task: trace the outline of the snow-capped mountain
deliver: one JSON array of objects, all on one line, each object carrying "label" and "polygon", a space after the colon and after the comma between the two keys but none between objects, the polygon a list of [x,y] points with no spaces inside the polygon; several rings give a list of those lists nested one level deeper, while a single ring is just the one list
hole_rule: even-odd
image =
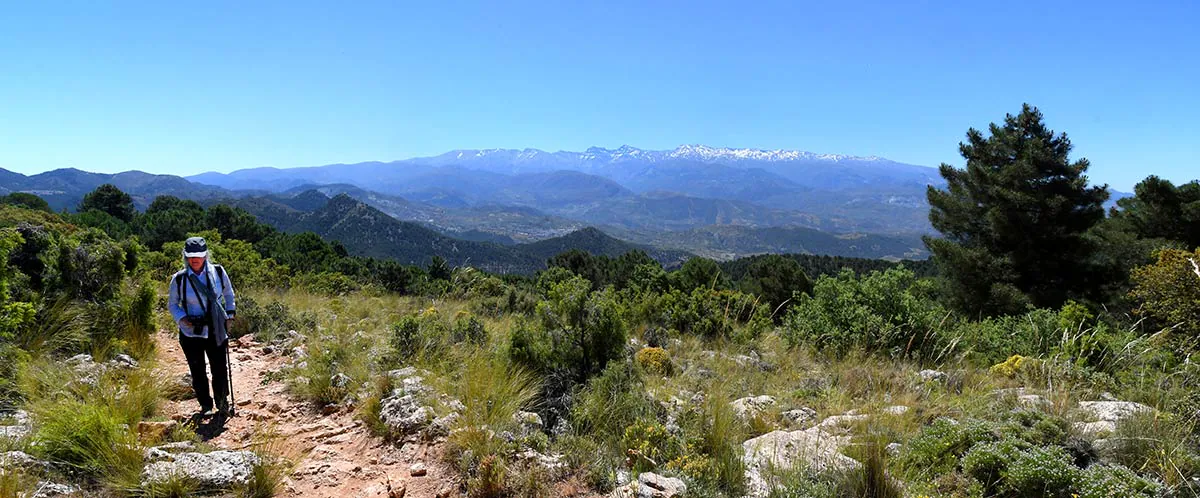
[{"label": "snow-capped mountain", "polygon": [[513,149],[474,149],[456,150],[436,157],[413,160],[432,163],[467,163],[477,161],[497,160],[521,163],[538,164],[549,161],[582,163],[636,161],[658,162],[668,160],[686,160],[710,163],[734,163],[748,161],[782,162],[797,161],[823,161],[834,162],[851,161],[870,162],[875,161],[892,162],[876,156],[856,156],[837,154],[820,154],[796,150],[713,147],[705,145],[694,144],[680,146],[672,150],[647,150],[627,145],[614,149],[591,147],[582,152],[561,151],[551,152],[529,148],[521,150]]},{"label": "snow-capped mountain", "polygon": [[[841,230],[918,231],[927,229],[926,185],[942,183],[936,169],[896,162],[883,158],[795,151],[684,145],[671,150],[650,150],[624,145],[614,149],[593,146],[581,152],[565,151],[549,152],[537,149],[462,149],[435,156],[380,163],[341,164],[308,168],[242,170],[227,175],[211,173],[191,177],[198,182],[235,189],[283,190],[297,186],[342,183],[369,190],[446,207],[505,205],[534,208],[565,218],[614,222],[621,216],[602,214],[603,210],[622,203],[638,203],[649,218],[710,219],[697,213],[713,212],[712,219],[727,223],[775,224],[798,216],[821,220],[817,226]],[[711,201],[743,203],[734,211],[716,209]],[[784,216],[757,209],[761,209],[791,213]]]}]

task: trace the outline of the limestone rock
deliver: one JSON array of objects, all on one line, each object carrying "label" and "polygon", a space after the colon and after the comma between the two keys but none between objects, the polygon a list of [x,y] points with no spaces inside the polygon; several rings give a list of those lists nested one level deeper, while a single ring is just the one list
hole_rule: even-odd
[{"label": "limestone rock", "polygon": [[729,403],[737,416],[743,420],[752,418],[760,414],[770,407],[776,405],[776,398],[766,395],[740,398]]},{"label": "limestone rock", "polygon": [[107,364],[109,368],[122,369],[136,369],[138,366],[138,362],[128,355],[126,354],[118,354],[111,360]]},{"label": "limestone rock", "polygon": [[405,393],[417,395],[429,393],[433,390],[424,384],[424,380],[423,373],[415,368],[411,366],[387,372],[388,376],[396,387]]},{"label": "limestone rock", "polygon": [[816,472],[852,470],[861,466],[859,462],[840,453],[840,449],[850,444],[850,438],[828,434],[819,427],[814,427],[806,430],[794,431],[776,431],[745,441],[743,445],[748,497],[766,497],[770,492],[770,486],[763,474],[769,471],[786,471],[799,466],[810,469]]},{"label": "limestone rock", "polygon": [[1079,403],[1079,411],[1086,416],[1096,420],[1119,422],[1134,415],[1141,413],[1152,413],[1154,409],[1141,403],[1122,401],[1085,401]]},{"label": "limestone rock", "polygon": [[0,439],[18,440],[26,436],[32,431],[30,415],[21,409],[17,411],[0,415],[0,419],[10,419],[13,425],[4,425],[0,426]]},{"label": "limestone rock", "polygon": [[1053,407],[1053,403],[1048,399],[1041,395],[1037,394],[1024,394],[1017,396],[1017,401],[1020,406],[1031,409],[1038,410],[1047,410]]},{"label": "limestone rock", "polygon": [[32,498],[54,498],[76,496],[83,496],[78,488],[68,484],[60,484],[47,481],[42,481],[37,484]]},{"label": "limestone rock", "polygon": [[518,411],[513,416],[513,421],[519,425],[520,429],[520,436],[525,437],[542,431],[544,424],[540,415],[534,412]]},{"label": "limestone rock", "polygon": [[897,416],[903,415],[907,413],[911,410],[910,407],[902,405],[892,405],[894,406],[889,406],[882,409],[881,413],[888,415]]},{"label": "limestone rock", "polygon": [[380,419],[393,431],[397,433],[407,435],[416,433],[428,427],[434,418],[434,412],[432,408],[427,406],[421,406],[411,394],[407,394],[400,396],[394,395],[383,400],[380,412]]},{"label": "limestone rock", "polygon": [[246,483],[252,475],[254,467],[260,463],[258,456],[248,451],[230,451],[223,450],[207,453],[191,453],[169,454],[165,459],[149,463],[144,469],[142,475],[142,485],[165,481],[177,475],[193,480],[202,487],[221,489],[228,489],[236,485]]},{"label": "limestone rock", "polygon": [[794,409],[785,411],[782,413],[783,417],[787,420],[794,426],[802,425],[814,420],[817,418],[817,412],[809,407],[804,407]]},{"label": "limestone rock", "polygon": [[0,469],[20,468],[28,471],[36,469],[48,469],[51,463],[41,460],[21,451],[9,451],[0,454]]},{"label": "limestone rock", "polygon": [[1079,403],[1078,411],[1085,421],[1077,422],[1073,425],[1074,429],[1081,434],[1092,437],[1100,437],[1114,433],[1123,421],[1140,413],[1153,413],[1154,409],[1141,403],[1121,401],[1087,401]]},{"label": "limestone rock", "polygon": [[944,372],[930,369],[922,370],[917,373],[921,379],[926,382],[945,381],[948,379],[948,375]]},{"label": "limestone rock", "polygon": [[857,423],[865,421],[869,419],[869,415],[850,412],[843,415],[835,415],[826,418],[815,427],[826,432],[842,429],[847,429]]},{"label": "limestone rock", "polygon": [[670,478],[649,472],[644,472],[638,475],[638,481],[637,496],[640,498],[670,498],[685,495],[687,489],[683,481],[677,478]]},{"label": "limestone rock", "polygon": [[330,377],[330,385],[335,388],[344,388],[348,386],[351,381],[350,377],[343,373],[338,373]]},{"label": "limestone rock", "polygon": [[537,465],[547,471],[548,477],[552,480],[558,480],[566,476],[570,470],[566,462],[563,462],[563,455],[559,454],[551,455],[546,455],[531,449],[517,454],[518,459]]}]

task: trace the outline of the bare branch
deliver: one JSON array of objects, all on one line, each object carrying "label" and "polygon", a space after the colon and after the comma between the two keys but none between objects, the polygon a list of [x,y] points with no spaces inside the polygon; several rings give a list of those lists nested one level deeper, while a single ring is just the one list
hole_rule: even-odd
[{"label": "bare branch", "polygon": [[1192,263],[1193,269],[1193,270],[1199,278],[1200,276],[1200,265],[1197,264],[1196,260],[1192,258],[1188,258],[1188,261]]}]

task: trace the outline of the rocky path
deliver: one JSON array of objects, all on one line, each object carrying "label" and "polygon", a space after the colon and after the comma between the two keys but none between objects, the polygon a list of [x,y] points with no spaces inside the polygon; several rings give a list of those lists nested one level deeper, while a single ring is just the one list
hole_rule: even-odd
[{"label": "rocky path", "polygon": [[[277,351],[256,342],[249,336],[230,342],[237,416],[224,420],[206,420],[197,425],[196,430],[206,442],[220,449],[244,450],[267,434],[279,435],[270,448],[287,457],[295,464],[284,483],[281,496],[308,497],[437,497],[458,495],[454,473],[441,459],[442,446],[417,443],[386,443],[370,434],[367,428],[349,412],[321,413],[310,404],[290,398],[282,381],[264,382],[264,373],[277,371],[287,360]],[[186,376],[187,365],[174,333],[160,332],[157,336],[161,367],[172,380]],[[199,408],[194,400],[168,402],[164,409],[167,417],[186,422]]]}]

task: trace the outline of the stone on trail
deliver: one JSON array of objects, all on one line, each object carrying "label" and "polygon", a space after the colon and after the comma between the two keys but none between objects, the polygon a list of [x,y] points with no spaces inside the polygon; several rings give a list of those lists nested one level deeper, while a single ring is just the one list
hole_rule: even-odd
[{"label": "stone on trail", "polygon": [[253,474],[254,467],[260,463],[259,457],[250,451],[233,451],[221,450],[208,453],[181,453],[177,454],[161,453],[154,457],[164,459],[147,464],[142,473],[142,485],[167,481],[174,476],[181,476],[189,479],[206,488],[227,489],[247,482]]},{"label": "stone on trail", "polygon": [[381,402],[380,417],[381,421],[396,433],[407,435],[416,433],[428,427],[433,420],[435,415],[433,409],[427,406],[421,406],[412,395],[388,397]]}]

